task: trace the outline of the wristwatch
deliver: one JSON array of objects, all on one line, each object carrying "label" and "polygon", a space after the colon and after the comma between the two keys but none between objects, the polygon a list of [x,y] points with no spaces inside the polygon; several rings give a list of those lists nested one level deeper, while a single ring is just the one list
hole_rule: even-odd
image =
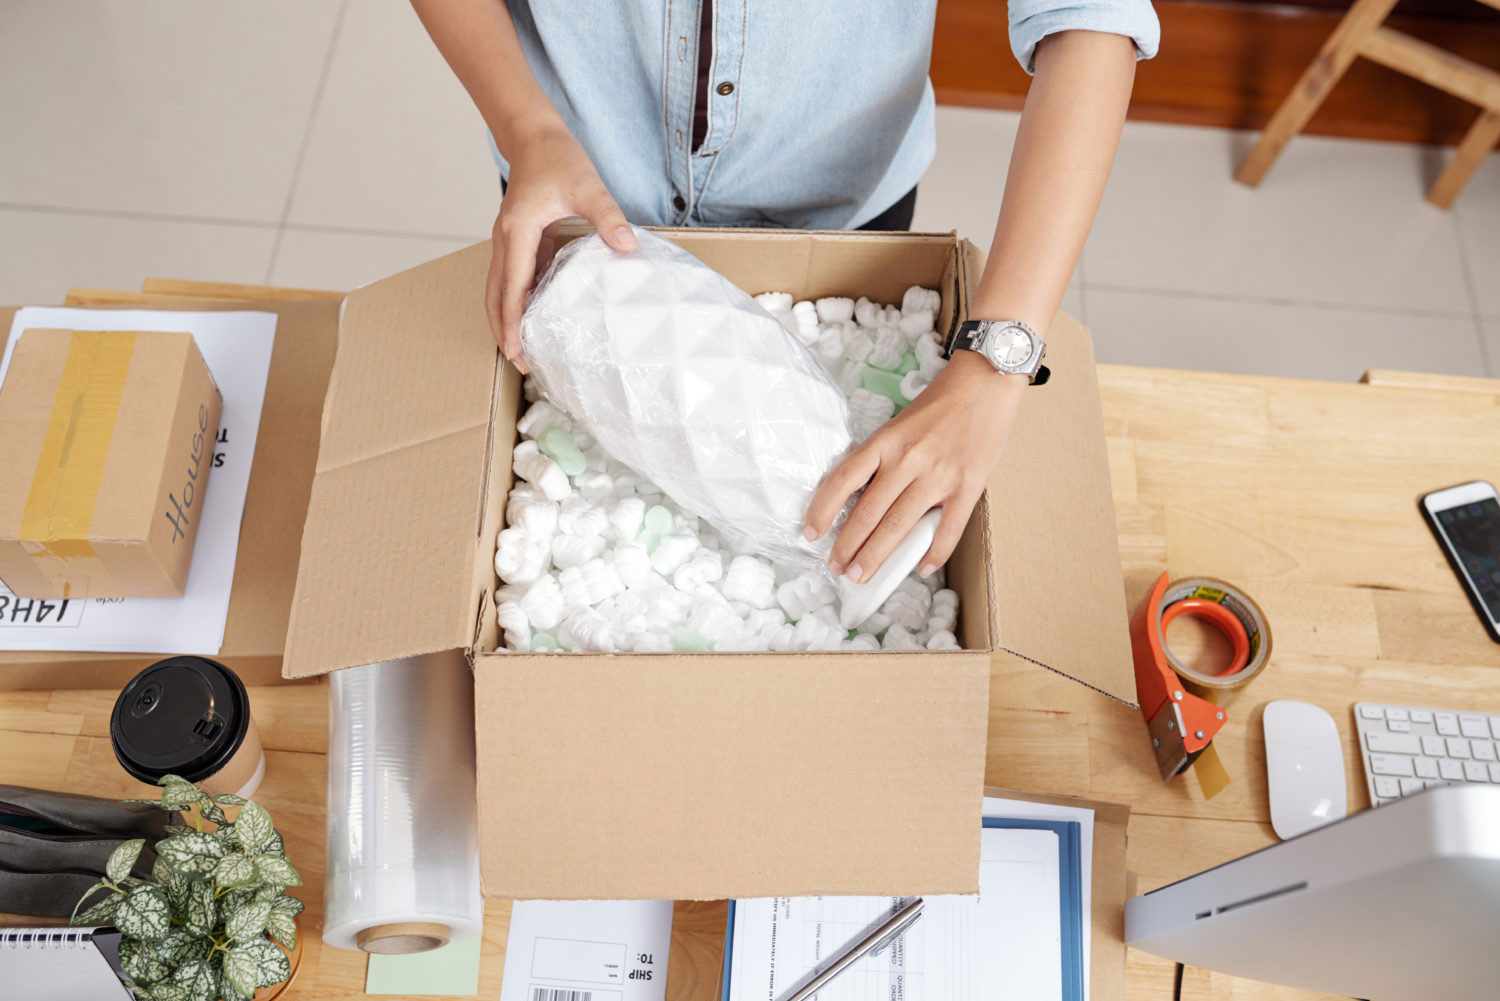
[{"label": "wristwatch", "polygon": [[946,354],[950,359],[954,350],[970,350],[979,353],[1001,374],[1020,374],[1028,376],[1032,385],[1043,385],[1050,376],[1050,370],[1041,364],[1046,348],[1045,343],[1029,325],[1020,321],[984,321],[971,320],[961,323],[950,341]]}]

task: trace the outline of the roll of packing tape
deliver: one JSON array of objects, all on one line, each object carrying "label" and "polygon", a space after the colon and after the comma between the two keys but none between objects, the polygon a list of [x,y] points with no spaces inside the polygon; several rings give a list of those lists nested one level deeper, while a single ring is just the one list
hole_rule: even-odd
[{"label": "roll of packing tape", "polygon": [[483,906],[479,886],[472,672],[460,651],[368,665],[335,672],[330,679],[325,943],[333,947],[389,954],[422,952],[478,935],[482,929]]},{"label": "roll of packing tape", "polygon": [[[1265,668],[1271,652],[1271,633],[1264,613],[1246,593],[1223,581],[1199,576],[1172,582],[1163,573],[1131,622],[1138,695],[1163,777],[1168,779],[1193,765],[1205,796],[1211,798],[1226,786],[1230,779],[1211,743],[1226,719],[1225,706]],[[1166,643],[1165,630],[1180,615],[1200,619],[1217,629],[1231,645],[1230,662],[1214,673],[1207,673],[1181,661]]]}]

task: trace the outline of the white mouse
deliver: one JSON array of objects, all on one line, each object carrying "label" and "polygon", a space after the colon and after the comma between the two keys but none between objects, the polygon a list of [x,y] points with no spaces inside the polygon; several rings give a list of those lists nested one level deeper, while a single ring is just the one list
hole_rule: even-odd
[{"label": "white mouse", "polygon": [[1341,738],[1332,717],[1319,706],[1297,701],[1280,700],[1267,703],[1263,720],[1272,828],[1279,838],[1287,839],[1347,816],[1347,792]]}]

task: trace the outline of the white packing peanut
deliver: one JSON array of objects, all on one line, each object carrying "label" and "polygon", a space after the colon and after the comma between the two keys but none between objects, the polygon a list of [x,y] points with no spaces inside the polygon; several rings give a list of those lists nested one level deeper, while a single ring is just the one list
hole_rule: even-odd
[{"label": "white packing peanut", "polygon": [[605,547],[605,539],[600,535],[580,535],[558,534],[552,539],[552,562],[559,570],[578,566],[600,555]]},{"label": "white packing peanut", "polygon": [[918,648],[918,644],[912,633],[901,624],[894,624],[886,630],[882,642],[882,648],[889,650],[909,650]]},{"label": "white packing peanut", "polygon": [[862,442],[894,415],[894,402],[886,396],[861,388],[857,388],[850,394],[849,403],[851,418],[851,433],[854,441]]},{"label": "white packing peanut", "polygon": [[890,626],[892,621],[889,615],[882,611],[878,611],[870,616],[856,628],[860,633],[880,634]]},{"label": "white packing peanut", "polygon": [[806,345],[810,345],[816,342],[819,335],[818,318],[814,304],[806,299],[795,303],[792,309],[793,317],[796,327],[796,336]]},{"label": "white packing peanut", "polygon": [[934,315],[930,312],[922,311],[911,313],[904,313],[898,323],[898,327],[909,342],[913,342],[919,337],[931,334],[934,328]]},{"label": "white packing peanut", "polygon": [[564,609],[560,586],[555,576],[551,574],[546,574],[528,584],[503,587],[496,592],[497,603],[501,601],[512,601],[524,611],[535,629],[546,630],[555,628],[560,620]]},{"label": "white packing peanut", "polygon": [[846,397],[850,395],[860,387],[860,376],[866,366],[863,362],[850,359],[844,362],[835,375],[835,382],[839,389]]},{"label": "white packing peanut", "polygon": [[536,580],[546,571],[549,555],[545,539],[536,539],[520,528],[506,528],[499,533],[495,558],[496,573],[502,580],[512,584],[523,584]]},{"label": "white packing peanut", "polygon": [[694,592],[702,585],[711,584],[719,580],[723,574],[722,556],[718,551],[699,548],[687,562],[677,568],[673,575],[673,584],[679,591]]},{"label": "white packing peanut", "polygon": [[541,392],[539,386],[534,379],[528,377],[523,380],[523,396],[529,405],[540,401],[541,397]]},{"label": "white packing peanut", "polygon": [[927,641],[926,645],[928,649],[937,650],[960,649],[954,632],[946,630],[938,630],[933,632]]},{"label": "white packing peanut", "polygon": [[566,430],[572,431],[572,421],[563,411],[547,400],[540,399],[530,405],[522,415],[517,424],[518,431],[527,438],[539,438],[547,431],[555,427],[560,427]]},{"label": "white packing peanut", "polygon": [[941,295],[937,290],[925,288],[920,286],[912,286],[904,293],[901,305],[901,312],[906,313],[925,311],[935,314],[941,306]]},{"label": "white packing peanut", "polygon": [[586,607],[566,616],[558,627],[558,639],[562,645],[572,650],[601,652],[615,649],[614,629],[608,619],[595,609]]},{"label": "white packing peanut", "polygon": [[858,633],[854,638],[845,640],[842,647],[847,650],[864,651],[877,650],[881,648],[879,639],[871,633]]},{"label": "white packing peanut", "polygon": [[942,347],[934,337],[920,337],[913,343],[913,350],[918,362],[920,370],[930,378],[943,368],[946,364]]},{"label": "white packing peanut", "polygon": [[800,650],[816,650],[839,649],[845,636],[844,632],[835,624],[830,625],[827,621],[816,615],[810,615],[798,621],[794,630],[793,648]]},{"label": "white packing peanut", "polygon": [[503,632],[507,646],[512,650],[525,651],[530,649],[532,636],[531,624],[525,612],[516,601],[502,601],[496,605],[498,625]]},{"label": "white packing peanut", "polygon": [[619,543],[610,554],[617,574],[627,587],[633,588],[645,577],[651,573],[651,557],[644,543],[636,541]]},{"label": "white packing peanut", "polygon": [[786,616],[780,608],[774,607],[766,608],[753,608],[745,616],[746,630],[760,636],[764,634],[770,629],[785,624],[787,620]]},{"label": "white packing peanut", "polygon": [[848,325],[843,329],[844,347],[844,357],[851,362],[866,363],[874,349],[874,341],[866,330],[854,325]]},{"label": "white packing peanut", "polygon": [[513,467],[515,474],[541,490],[549,500],[559,501],[571,494],[571,485],[567,476],[555,462],[541,453],[535,441],[528,440],[518,444],[514,450]]},{"label": "white packing peanut", "polygon": [[766,640],[769,651],[782,652],[793,650],[796,639],[795,627],[789,624],[773,627],[762,637]]},{"label": "white packing peanut", "polygon": [[742,601],[757,609],[770,608],[775,602],[775,571],[771,564],[763,559],[748,555],[739,555],[732,560],[720,586],[721,593],[732,601]]},{"label": "white packing peanut", "polygon": [[825,324],[845,323],[851,320],[854,314],[854,301],[848,298],[840,297],[825,297],[814,301],[818,319]]},{"label": "white packing peanut", "polygon": [[901,379],[898,389],[903,398],[909,402],[915,400],[920,393],[926,388],[930,381],[920,368],[906,373]]},{"label": "white packing peanut", "polygon": [[825,575],[815,572],[804,572],[776,588],[775,597],[777,602],[789,618],[795,621],[802,618],[816,609],[832,605],[837,596],[833,583]]},{"label": "white packing peanut", "polygon": [[614,531],[615,538],[622,542],[635,540],[642,526],[644,514],[646,507],[644,501],[636,497],[625,497],[617,501],[609,512],[608,519]]},{"label": "white packing peanut", "polygon": [[900,364],[907,345],[905,338],[897,327],[882,327],[875,336],[873,351],[865,361],[872,366],[893,372]]},{"label": "white packing peanut", "polygon": [[657,572],[665,576],[671,574],[688,560],[699,546],[697,539],[689,535],[663,536],[658,542],[656,550],[651,556],[651,566]]},{"label": "white packing peanut", "polygon": [[669,637],[664,633],[653,629],[627,633],[622,644],[623,648],[630,651],[643,653],[668,652],[672,650],[672,645]]},{"label": "white packing peanut", "polygon": [[845,354],[843,331],[838,328],[826,328],[818,337],[816,343],[817,353],[821,359],[828,362],[837,361]]},{"label": "white packing peanut", "polygon": [[793,307],[793,298],[789,293],[781,292],[767,292],[754,296],[755,301],[768,311],[774,313],[778,311],[791,311]]},{"label": "white packing peanut", "polygon": [[884,312],[881,306],[862,296],[855,303],[853,314],[855,320],[860,326],[868,328],[878,327],[883,322]]},{"label": "white packing peanut", "polygon": [[577,495],[573,495],[560,502],[557,527],[561,534],[591,537],[604,535],[609,526],[609,518],[605,511],[590,501]]},{"label": "white packing peanut", "polygon": [[923,628],[930,613],[932,601],[931,595],[920,581],[909,577],[898,585],[881,609],[891,617],[892,621],[913,632]]},{"label": "white packing peanut", "polygon": [[546,500],[544,495],[534,491],[536,499],[523,501],[519,503],[508,503],[506,520],[508,526],[522,529],[534,538],[547,538],[557,529],[559,507],[557,503]]},{"label": "white packing peanut", "polygon": [[575,483],[578,493],[587,500],[598,502],[612,497],[615,493],[615,484],[614,479],[608,472],[586,472],[586,473],[577,477]]}]

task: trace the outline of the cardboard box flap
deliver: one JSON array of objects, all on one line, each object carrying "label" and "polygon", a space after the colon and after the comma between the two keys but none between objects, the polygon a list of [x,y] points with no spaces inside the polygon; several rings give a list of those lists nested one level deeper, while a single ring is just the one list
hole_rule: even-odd
[{"label": "cardboard box flap", "polygon": [[[993,558],[992,633],[997,651],[1031,661],[1133,706],[1136,700],[1123,581],[1108,470],[1102,411],[1090,336],[1081,324],[1061,312],[1046,335],[1050,381],[1029,391],[1014,425],[1003,458],[987,485]],[[973,288],[984,268],[984,253],[965,242],[966,264],[962,280]],[[1038,531],[1039,512],[1058,530]],[[1081,631],[1079,622],[1095,624]]]},{"label": "cardboard box flap", "polygon": [[287,638],[283,674],[292,677],[467,645],[472,637],[475,582],[482,564],[479,543],[497,373],[497,351],[483,309],[483,287],[491,253],[486,242],[358,289],[343,301],[336,356],[323,408],[321,441],[306,521]]}]

